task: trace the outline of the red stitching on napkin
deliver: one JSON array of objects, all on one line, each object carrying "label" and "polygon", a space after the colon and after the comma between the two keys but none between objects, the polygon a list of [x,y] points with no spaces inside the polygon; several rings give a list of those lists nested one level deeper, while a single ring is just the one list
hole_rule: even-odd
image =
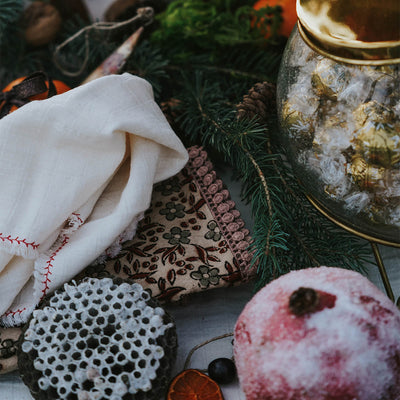
[{"label": "red stitching on napkin", "polygon": [[85,223],[84,222],[81,218],[79,213],[72,213],[72,215],[76,217],[80,223],[81,224]]},{"label": "red stitching on napkin", "polygon": [[4,317],[6,317],[10,315],[14,316],[13,317],[17,314],[21,314],[22,312],[26,310],[25,306],[23,309],[19,309],[15,311],[9,311],[4,314]]},{"label": "red stitching on napkin", "polygon": [[24,245],[28,248],[29,247],[31,247],[36,250],[39,246],[39,244],[37,244],[34,242],[27,242],[27,239],[21,239],[17,236],[16,238],[12,238],[11,235],[5,236],[3,236],[3,233],[0,233],[0,240],[4,242],[8,241],[8,242],[12,243],[16,243],[19,245],[23,244]]},{"label": "red stitching on napkin", "polygon": [[41,283],[45,285],[43,289],[42,290],[42,296],[40,300],[44,299],[43,298],[46,294],[49,288],[48,284],[52,281],[50,279],[49,277],[52,273],[50,269],[53,267],[53,262],[55,257],[60,250],[67,244],[69,240],[69,236],[64,236],[63,240],[60,246],[52,253],[50,257],[46,262],[46,266],[44,269],[44,279]]}]

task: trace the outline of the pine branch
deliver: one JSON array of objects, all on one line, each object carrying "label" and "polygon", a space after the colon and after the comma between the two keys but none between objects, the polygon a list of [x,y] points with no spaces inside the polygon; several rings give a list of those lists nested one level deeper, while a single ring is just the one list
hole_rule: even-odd
[{"label": "pine branch", "polygon": [[0,0],[0,41],[1,43],[2,37],[9,25],[14,23],[20,16],[22,12],[23,8],[24,0]]},{"label": "pine branch", "polygon": [[[151,38],[152,42],[156,43],[166,51],[173,62],[187,62],[191,60],[192,55],[205,51],[210,54],[227,54],[230,48],[241,46],[261,47],[267,43],[278,43],[277,31],[282,20],[279,9],[271,9],[271,17],[275,22],[267,26],[259,22],[263,15],[252,8],[253,2],[249,1],[245,4],[237,5],[235,1],[228,0],[211,2],[202,0],[176,0],[171,2],[165,11],[157,17],[160,27],[153,34]],[[265,39],[265,31],[261,32],[261,26],[265,29],[270,30],[271,35],[269,39]]]},{"label": "pine branch", "polygon": [[156,47],[153,47],[147,40],[142,42],[136,47],[134,55],[128,59],[125,69],[126,71],[139,76],[149,81],[153,87],[156,99],[159,97],[164,85],[162,84],[169,78],[167,70],[170,61],[162,55],[160,49]]},{"label": "pine branch", "polygon": [[199,141],[203,145],[220,153],[229,164],[235,169],[242,184],[242,200],[250,204],[254,220],[253,243],[251,248],[254,253],[254,262],[257,266],[258,276],[257,286],[259,288],[272,279],[293,269],[331,265],[362,271],[365,262],[369,261],[370,252],[367,244],[337,227],[318,213],[307,200],[285,160],[279,145],[274,142],[269,129],[255,120],[238,120],[233,110],[227,111],[216,89],[215,83],[209,85],[203,76],[197,75],[191,87],[180,97],[182,131],[186,132],[193,142]]},{"label": "pine branch", "polygon": [[212,73],[225,76],[231,82],[235,80],[243,80],[247,82],[258,82],[267,81],[274,82],[277,77],[277,72],[280,64],[282,52],[272,49],[267,50],[263,48],[250,46],[245,48],[240,47],[231,49],[228,54],[223,53],[213,56],[213,59],[193,56],[190,63],[198,70],[202,70],[206,73]]}]

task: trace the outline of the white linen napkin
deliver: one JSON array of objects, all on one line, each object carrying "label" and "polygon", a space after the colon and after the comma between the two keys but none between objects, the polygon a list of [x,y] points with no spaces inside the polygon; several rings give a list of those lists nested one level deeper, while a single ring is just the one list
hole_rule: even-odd
[{"label": "white linen napkin", "polygon": [[150,203],[153,184],[176,174],[187,162],[187,151],[170,127],[154,100],[151,85],[143,79],[127,74],[100,78],[47,100],[31,102],[0,120],[0,325],[12,326],[24,323],[43,297],[73,277],[109,248],[132,237],[138,222]]}]

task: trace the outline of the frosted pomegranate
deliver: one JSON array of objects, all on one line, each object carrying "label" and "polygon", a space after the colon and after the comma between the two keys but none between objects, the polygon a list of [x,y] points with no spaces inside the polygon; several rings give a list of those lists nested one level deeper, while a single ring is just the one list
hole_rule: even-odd
[{"label": "frosted pomegranate", "polygon": [[400,400],[400,311],[377,287],[359,273],[337,268],[320,267],[291,272],[273,281],[257,293],[244,309],[238,319],[235,328],[234,352],[239,379],[247,400]]}]

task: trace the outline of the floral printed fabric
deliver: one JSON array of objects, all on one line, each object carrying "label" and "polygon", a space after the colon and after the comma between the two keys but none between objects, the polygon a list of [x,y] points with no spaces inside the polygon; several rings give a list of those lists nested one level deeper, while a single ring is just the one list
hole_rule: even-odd
[{"label": "floral printed fabric", "polygon": [[[221,180],[218,179],[211,163],[207,158],[207,153],[197,146],[189,149],[189,162],[179,174],[154,186],[151,205],[138,227],[136,235],[133,240],[123,243],[120,253],[115,257],[106,259],[104,263],[87,267],[76,279],[87,277],[119,277],[135,280],[151,291],[152,296],[163,302],[177,301],[192,293],[241,283],[251,275],[250,264],[251,255],[247,250],[250,241],[249,233],[244,227],[244,223]],[[21,328],[0,329],[0,374],[17,368],[17,359],[15,353],[15,345]]]},{"label": "floral printed fabric", "polygon": [[133,240],[123,243],[121,252],[115,257],[109,259],[103,264],[90,266],[83,275],[96,276],[117,276],[127,279],[134,279],[151,292],[152,296],[162,302],[176,301],[191,293],[239,283],[248,278],[250,255],[247,249],[250,241],[248,230],[244,229],[244,223],[221,180],[218,179],[206,152],[197,146],[188,149],[190,159],[185,168],[177,175],[155,186],[151,205],[140,224]]}]

